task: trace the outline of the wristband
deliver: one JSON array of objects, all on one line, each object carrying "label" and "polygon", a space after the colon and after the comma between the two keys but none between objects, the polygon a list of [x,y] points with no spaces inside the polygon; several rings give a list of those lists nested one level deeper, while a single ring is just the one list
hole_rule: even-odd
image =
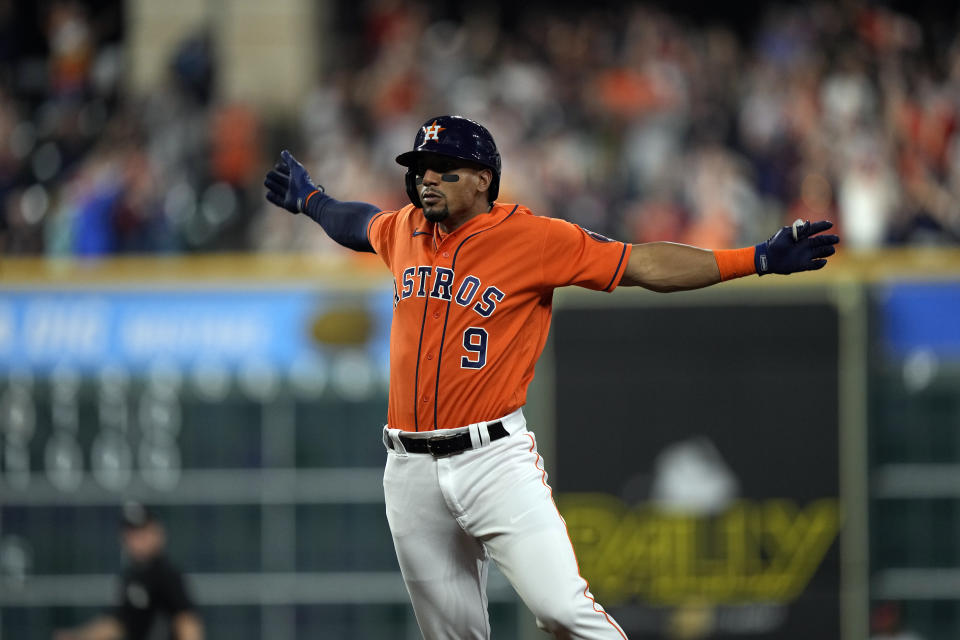
[{"label": "wristband", "polygon": [[313,196],[322,191],[319,189],[315,189],[309,194],[303,203],[301,209],[304,213],[306,211],[310,200]]},{"label": "wristband", "polygon": [[727,250],[715,250],[713,251],[720,273],[720,280],[724,281],[750,275],[757,273],[755,262],[756,247],[748,247],[746,248]]}]

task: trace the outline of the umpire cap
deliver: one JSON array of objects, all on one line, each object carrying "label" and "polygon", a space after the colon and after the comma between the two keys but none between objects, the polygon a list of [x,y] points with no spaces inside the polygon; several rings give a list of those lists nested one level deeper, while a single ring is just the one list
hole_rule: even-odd
[{"label": "umpire cap", "polygon": [[476,122],[458,115],[444,115],[428,119],[419,130],[416,136],[413,150],[401,154],[395,159],[399,164],[408,168],[405,178],[405,184],[408,195],[415,206],[421,206],[416,183],[415,166],[422,157],[430,155],[439,155],[458,159],[490,169],[494,173],[487,193],[491,206],[499,192],[501,165],[501,158],[491,134],[485,127]]},{"label": "umpire cap", "polygon": [[123,529],[140,529],[156,521],[155,517],[151,511],[141,503],[134,501],[128,501],[123,504],[121,511],[120,524]]}]

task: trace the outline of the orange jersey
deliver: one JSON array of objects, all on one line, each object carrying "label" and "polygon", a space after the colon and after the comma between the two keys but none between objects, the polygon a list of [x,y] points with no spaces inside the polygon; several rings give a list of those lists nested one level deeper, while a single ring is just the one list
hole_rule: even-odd
[{"label": "orange jersey", "polygon": [[412,205],[373,216],[366,229],[370,243],[393,274],[395,290],[390,346],[389,427],[412,431],[458,427],[503,416],[526,404],[526,392],[549,332],[554,288],[573,285],[610,292],[617,286],[630,256],[631,245],[612,241],[563,220],[534,215],[519,205],[496,203],[490,212],[475,217],[445,236]]}]

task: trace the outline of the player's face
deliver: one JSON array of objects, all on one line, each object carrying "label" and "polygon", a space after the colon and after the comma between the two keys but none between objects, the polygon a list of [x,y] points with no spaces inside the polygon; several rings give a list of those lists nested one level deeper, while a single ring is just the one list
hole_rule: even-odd
[{"label": "player's face", "polygon": [[478,211],[478,201],[485,205],[481,210],[486,210],[486,190],[489,185],[490,171],[466,166],[454,159],[440,157],[424,159],[415,167],[418,187],[424,215],[429,221],[436,222],[455,228]]}]

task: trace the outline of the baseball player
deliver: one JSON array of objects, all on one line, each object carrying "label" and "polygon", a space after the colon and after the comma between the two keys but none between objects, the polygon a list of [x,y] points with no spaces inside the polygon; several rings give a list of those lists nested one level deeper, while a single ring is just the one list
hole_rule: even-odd
[{"label": "baseball player", "polygon": [[308,214],[336,241],[350,249],[377,253],[394,276],[394,308],[391,333],[389,409],[382,439],[388,453],[383,483],[387,516],[402,574],[424,637],[459,640],[490,637],[485,588],[489,559],[495,561],[544,629],[561,638],[626,638],[624,631],[594,598],[580,573],[564,522],[555,506],[534,434],[528,430],[522,411],[534,367],[548,337],[554,288],[573,285],[609,292],[619,286],[639,286],[662,292],[700,288],[751,274],[788,273],[824,267],[839,238],[822,234],[832,223],[799,221],[754,247],[716,252],[668,242],[633,245],[617,242],[560,219],[537,216],[521,205],[497,202],[502,162],[489,130],[459,115],[430,118],[417,132],[413,149],[395,158],[406,169],[405,184],[411,204],[396,211],[383,211],[371,204],[337,201],[312,183],[307,171],[287,150],[266,177],[267,200],[291,212]]}]

